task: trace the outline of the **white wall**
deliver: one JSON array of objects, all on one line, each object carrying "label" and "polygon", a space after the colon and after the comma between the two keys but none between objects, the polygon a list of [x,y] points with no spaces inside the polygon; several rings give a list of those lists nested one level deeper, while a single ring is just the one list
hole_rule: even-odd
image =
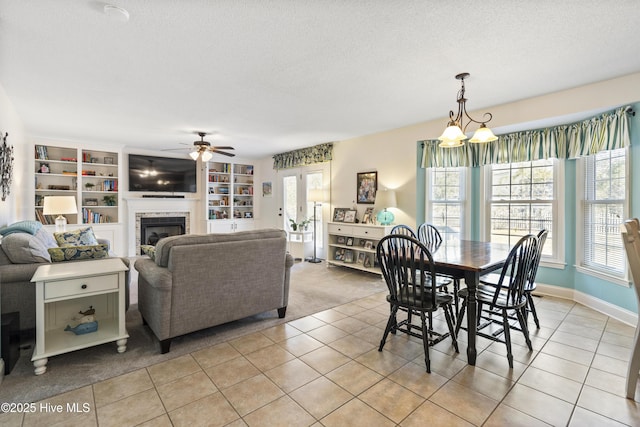
[{"label": "white wall", "polygon": [[26,175],[28,169],[24,160],[29,155],[28,151],[23,123],[17,114],[2,85],[0,85],[0,131],[3,134],[8,133],[7,144],[14,147],[13,179],[10,189],[10,193],[4,202],[0,201],[0,226],[6,225],[27,217],[29,213],[25,210],[29,205],[28,201],[24,192],[19,190],[27,181]]}]

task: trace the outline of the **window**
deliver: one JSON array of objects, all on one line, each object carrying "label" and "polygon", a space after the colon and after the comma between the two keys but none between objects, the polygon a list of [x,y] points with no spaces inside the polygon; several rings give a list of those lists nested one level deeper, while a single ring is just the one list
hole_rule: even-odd
[{"label": "window", "polygon": [[580,266],[610,275],[624,277],[625,273],[625,255],[619,227],[626,217],[628,195],[626,179],[626,149],[619,149],[610,151],[604,151],[583,159],[583,173],[578,175],[578,181],[584,183],[582,206],[583,210],[582,226],[583,242],[577,246],[582,249],[582,258]]},{"label": "window", "polygon": [[427,172],[428,179],[427,186],[427,202],[426,211],[427,221],[437,227],[441,233],[456,233],[461,236],[463,235],[464,223],[463,209],[465,202],[465,168],[429,168]]},{"label": "window", "polygon": [[546,159],[529,162],[491,165],[488,184],[489,221],[488,228],[489,239],[493,242],[500,242],[512,246],[523,236],[530,233],[535,235],[542,229],[547,229],[549,233],[542,254],[547,258],[558,258],[561,252],[553,236],[560,235],[557,207],[558,194],[558,181],[560,162],[556,159]]}]

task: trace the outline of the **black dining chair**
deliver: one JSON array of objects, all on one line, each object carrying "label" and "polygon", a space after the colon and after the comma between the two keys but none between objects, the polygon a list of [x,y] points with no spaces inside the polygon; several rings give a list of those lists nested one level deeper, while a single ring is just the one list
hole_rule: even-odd
[{"label": "black dining chair", "polygon": [[391,229],[390,234],[397,234],[409,236],[414,238],[418,238],[415,232],[410,226],[402,224],[398,224],[400,225],[396,225]]},{"label": "black dining chair", "polygon": [[[537,233],[538,242],[537,251],[535,260],[525,285],[525,294],[527,298],[526,313],[525,319],[528,321],[528,315],[530,311],[533,316],[537,329],[540,329],[540,325],[539,320],[535,306],[532,293],[536,290],[537,286],[535,281],[541,258],[544,245],[548,235],[548,230],[543,229]],[[491,273],[480,278],[480,283],[497,286],[500,276],[501,275],[495,273]]]},{"label": "black dining chair", "polygon": [[[513,369],[513,359],[510,334],[511,325],[509,315],[514,311],[519,324],[519,329],[523,334],[528,347],[531,352],[532,348],[525,316],[527,300],[525,293],[525,287],[534,265],[537,252],[538,238],[534,235],[530,234],[521,238],[511,249],[500,274],[498,283],[489,285],[481,282],[478,286],[476,293],[478,318],[478,324],[482,318],[483,306],[487,306],[489,315],[500,315],[500,319],[489,317],[484,325],[478,326],[477,335],[494,341],[506,343],[509,367]],[[456,326],[456,335],[461,329],[469,296],[468,288],[459,290],[458,295],[462,300]],[[503,326],[499,333],[484,333],[482,329],[492,323],[499,323]]]},{"label": "black dining chair", "polygon": [[[394,334],[399,331],[422,339],[425,357],[426,371],[430,373],[429,346],[435,344],[450,335],[454,348],[458,353],[458,347],[454,331],[452,305],[453,295],[440,292],[436,286],[431,285],[436,282],[436,274],[432,256],[429,250],[415,238],[399,234],[390,234],[380,240],[377,247],[376,256],[389,292],[386,299],[392,307],[378,351],[382,351],[390,332]],[[431,314],[435,312],[442,307],[448,325],[449,333],[441,336],[432,340],[429,331],[431,324]],[[420,316],[421,326],[413,325],[409,319],[397,322],[397,313],[400,308]]]},{"label": "black dining chair", "polygon": [[[418,228],[418,240],[426,246],[433,252],[442,244],[443,238],[439,231],[434,225],[427,223],[423,223]],[[457,316],[459,307],[457,295],[460,287],[460,277],[457,277],[439,273],[438,276],[450,279],[453,281],[453,288],[455,312]],[[448,291],[446,287],[444,291]]]}]

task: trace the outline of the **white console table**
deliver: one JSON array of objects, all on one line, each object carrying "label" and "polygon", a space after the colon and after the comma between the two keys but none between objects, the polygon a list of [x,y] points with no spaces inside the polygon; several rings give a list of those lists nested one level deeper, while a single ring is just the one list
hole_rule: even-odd
[{"label": "white console table", "polygon": [[[31,281],[36,283],[36,340],[34,352],[31,360],[34,364],[36,376],[45,373],[48,357],[101,344],[116,341],[119,354],[125,351],[128,335],[125,326],[125,273],[129,268],[118,258],[58,263],[40,266],[36,271]],[[76,336],[73,332],[64,330],[67,325],[75,326],[78,322],[74,321],[81,311],[85,311],[93,306],[98,324],[98,331]]]}]

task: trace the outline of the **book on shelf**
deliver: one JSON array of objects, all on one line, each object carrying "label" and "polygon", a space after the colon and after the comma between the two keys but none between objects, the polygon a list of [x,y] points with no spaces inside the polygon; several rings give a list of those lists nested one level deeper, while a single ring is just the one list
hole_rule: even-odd
[{"label": "book on shelf", "polygon": [[49,160],[48,158],[47,147],[45,146],[40,145],[36,145],[35,148],[35,156],[36,156],[38,160]]}]

